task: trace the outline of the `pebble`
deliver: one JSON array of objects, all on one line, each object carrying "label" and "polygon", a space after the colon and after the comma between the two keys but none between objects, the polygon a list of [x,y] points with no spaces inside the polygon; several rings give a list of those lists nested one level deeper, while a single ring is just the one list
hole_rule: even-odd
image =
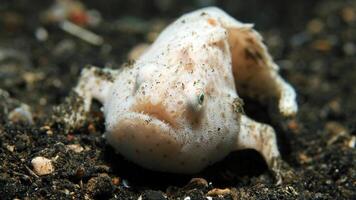
[{"label": "pebble", "polygon": [[13,145],[6,145],[6,149],[11,152],[14,152],[15,146]]},{"label": "pebble", "polygon": [[341,103],[340,102],[340,98],[336,98],[338,99],[334,99],[329,102],[328,103],[327,105],[331,112],[332,110],[332,113],[338,115],[342,113]]},{"label": "pebble", "polygon": [[187,189],[202,188],[200,189],[208,188],[209,184],[208,183],[205,179],[201,178],[192,178],[190,181],[185,187]]},{"label": "pebble", "polygon": [[121,182],[119,177],[116,177],[112,178],[112,183],[117,186],[121,183],[119,182]]},{"label": "pebble", "polygon": [[36,39],[41,42],[46,41],[48,38],[48,33],[46,29],[42,27],[40,27],[36,29],[35,34]]},{"label": "pebble", "polygon": [[300,133],[300,125],[297,120],[293,119],[289,121],[288,121],[287,125],[288,129],[292,131],[292,133],[296,134]]},{"label": "pebble", "polygon": [[310,157],[306,154],[302,152],[298,154],[298,161],[302,164],[306,164],[311,162],[312,161],[311,157]]},{"label": "pebble", "polygon": [[53,135],[53,131],[52,131],[50,126],[46,125],[41,127],[40,126],[40,130],[46,132],[47,135]]},{"label": "pebble", "polygon": [[84,177],[85,173],[85,168],[81,166],[79,167],[78,167],[75,174],[78,179],[82,179]]},{"label": "pebble", "polygon": [[347,43],[343,45],[343,50],[346,55],[350,56],[354,56],[356,53],[356,46],[355,44],[351,42],[347,42]]},{"label": "pebble", "polygon": [[79,144],[70,144],[65,146],[70,150],[74,151],[76,153],[80,153],[85,149]]},{"label": "pebble", "polygon": [[342,9],[341,15],[343,20],[348,23],[354,22],[356,19],[356,14],[355,10],[351,7],[346,7]]},{"label": "pebble", "polygon": [[90,123],[88,126],[88,129],[89,133],[93,134],[97,132],[96,128],[94,124]]},{"label": "pebble", "polygon": [[208,183],[205,179],[201,178],[193,178],[190,180],[190,184],[194,184],[199,185],[206,187],[208,187]]},{"label": "pebble", "polygon": [[114,192],[114,187],[112,183],[111,179],[108,175],[104,173],[105,174],[100,174],[99,176],[91,178],[89,180],[87,184],[87,189],[90,194],[94,197],[101,197],[103,196],[108,197],[112,196],[113,190]]},{"label": "pebble", "polygon": [[13,122],[13,123],[17,123],[22,122],[29,124],[33,124],[34,123],[32,114],[28,105],[24,104],[19,107],[16,108],[10,112],[8,116],[9,120]]},{"label": "pebble", "polygon": [[332,46],[329,40],[325,39],[319,39],[312,43],[312,47],[316,50],[326,52],[331,50]]},{"label": "pebble", "polygon": [[307,28],[308,32],[312,33],[313,34],[317,34],[323,31],[324,25],[322,21],[318,19],[314,19],[310,21],[309,21],[307,25]]},{"label": "pebble", "polygon": [[348,147],[351,148],[355,148],[356,138],[356,136],[352,136],[350,140],[348,142]]},{"label": "pebble", "polygon": [[25,72],[22,76],[22,77],[26,83],[27,86],[32,87],[37,83],[45,78],[45,74],[42,72]]},{"label": "pebble", "polygon": [[44,157],[39,156],[32,159],[31,163],[33,167],[33,171],[39,176],[46,175],[50,174],[54,172],[54,167],[51,160]]},{"label": "pebble", "polygon": [[223,189],[215,188],[213,189],[209,191],[208,190],[207,196],[223,196],[227,195],[232,194],[231,190],[227,188]]}]

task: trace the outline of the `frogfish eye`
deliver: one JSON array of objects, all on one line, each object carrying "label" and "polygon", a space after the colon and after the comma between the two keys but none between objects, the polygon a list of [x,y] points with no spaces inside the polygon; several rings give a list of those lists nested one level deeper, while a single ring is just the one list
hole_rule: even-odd
[{"label": "frogfish eye", "polygon": [[204,93],[200,93],[198,96],[198,104],[201,105],[203,104],[205,96]]}]

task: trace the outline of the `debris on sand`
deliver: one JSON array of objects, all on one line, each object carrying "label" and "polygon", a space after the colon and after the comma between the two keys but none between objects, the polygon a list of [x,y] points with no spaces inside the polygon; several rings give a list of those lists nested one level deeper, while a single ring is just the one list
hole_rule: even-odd
[{"label": "debris on sand", "polygon": [[34,158],[31,161],[31,163],[33,167],[34,172],[38,175],[41,176],[50,174],[54,172],[54,167],[51,160],[44,157],[39,156]]}]

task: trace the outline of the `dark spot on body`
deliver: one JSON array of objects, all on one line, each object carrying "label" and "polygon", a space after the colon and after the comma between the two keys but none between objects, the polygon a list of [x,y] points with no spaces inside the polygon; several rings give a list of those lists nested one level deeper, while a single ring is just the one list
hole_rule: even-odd
[{"label": "dark spot on body", "polygon": [[217,23],[215,19],[209,18],[207,21],[210,25],[215,26],[217,25]]},{"label": "dark spot on body", "polygon": [[190,63],[185,64],[184,69],[187,71],[191,71],[189,72],[193,71],[194,65],[193,63],[189,62]]},{"label": "dark spot on body", "polygon": [[245,55],[245,59],[250,59],[256,62],[262,61],[263,59],[262,55],[260,53],[249,48],[246,48],[244,51]]},{"label": "dark spot on body", "polygon": [[246,42],[250,44],[254,44],[253,38],[249,37],[247,39],[246,37]]}]

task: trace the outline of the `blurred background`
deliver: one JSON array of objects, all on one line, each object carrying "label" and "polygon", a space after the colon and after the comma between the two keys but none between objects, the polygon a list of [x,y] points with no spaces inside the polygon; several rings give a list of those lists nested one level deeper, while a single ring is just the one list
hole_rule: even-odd
[{"label": "blurred background", "polygon": [[[343,0],[339,1],[324,0],[306,1],[293,1],[289,2],[281,0],[263,1],[223,0],[219,1],[213,0],[176,1],[170,0],[141,0],[126,1],[106,0],[105,2],[92,0],[81,1],[69,0],[46,1],[2,0],[0,6],[0,52],[3,60],[12,57],[23,64],[16,70],[8,70],[1,66],[0,79],[4,89],[10,90],[14,83],[4,83],[18,80],[6,80],[2,77],[17,76],[20,71],[29,70],[33,72],[40,68],[45,70],[36,78],[45,77],[53,77],[47,85],[58,90],[58,95],[48,100],[58,104],[74,81],[80,70],[84,65],[111,66],[116,68],[128,59],[127,55],[131,48],[141,43],[151,43],[165,26],[184,13],[206,6],[218,6],[240,21],[255,24],[255,28],[263,34],[273,56],[278,60],[286,61],[282,67],[290,67],[290,65],[305,65],[305,59],[299,59],[291,64],[285,55],[290,51],[302,53],[299,48],[312,45],[318,52],[342,54],[354,56],[356,51],[354,40],[355,31],[351,29],[355,22],[355,2]],[[84,37],[82,32],[89,33],[89,39]],[[32,88],[41,86],[32,83]],[[66,26],[68,22],[76,26]],[[61,77],[57,77],[57,73],[65,75]],[[18,93],[13,88],[9,92]],[[85,30],[77,30],[77,26]],[[319,65],[324,65],[323,60]],[[28,101],[34,101],[29,97]]]}]

